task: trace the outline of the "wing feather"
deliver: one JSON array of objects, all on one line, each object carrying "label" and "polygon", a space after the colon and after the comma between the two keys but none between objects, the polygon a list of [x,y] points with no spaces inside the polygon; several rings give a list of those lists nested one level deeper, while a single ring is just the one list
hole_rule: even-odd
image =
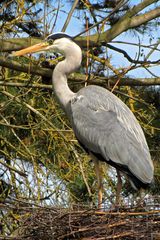
[{"label": "wing feather", "polygon": [[75,134],[78,139],[88,150],[98,154],[101,154],[106,161],[112,160],[114,162],[128,167],[128,168],[137,178],[146,183],[152,182],[153,176],[153,166],[147,144],[142,130],[138,122],[133,114],[127,106],[118,98],[113,94],[103,88],[96,86],[89,86],[80,90],[71,102],[71,108],[72,124]]}]

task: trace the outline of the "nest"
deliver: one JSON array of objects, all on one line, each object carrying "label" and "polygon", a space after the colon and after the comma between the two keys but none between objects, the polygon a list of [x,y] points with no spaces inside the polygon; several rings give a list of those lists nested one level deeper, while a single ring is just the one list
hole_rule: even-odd
[{"label": "nest", "polygon": [[71,239],[92,240],[117,239],[135,239],[156,240],[160,239],[160,208],[158,207],[154,208],[150,206],[150,209],[142,208],[135,209],[135,208],[120,209],[117,211],[99,211],[91,209],[87,210],[80,210],[82,209],[74,210],[59,209],[51,208],[39,207],[37,208],[28,209],[28,217],[21,222],[21,226],[13,237],[14,238],[10,237],[10,239],[40,240],[67,240]]}]

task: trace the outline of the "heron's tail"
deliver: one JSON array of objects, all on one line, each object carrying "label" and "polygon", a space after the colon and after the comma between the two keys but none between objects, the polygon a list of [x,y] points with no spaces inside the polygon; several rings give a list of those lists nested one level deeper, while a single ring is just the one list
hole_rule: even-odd
[{"label": "heron's tail", "polygon": [[153,181],[149,183],[145,183],[143,182],[133,175],[129,175],[128,178],[129,176],[129,180],[132,186],[135,190],[138,190],[142,188],[144,189],[151,188],[154,184],[154,179]]}]

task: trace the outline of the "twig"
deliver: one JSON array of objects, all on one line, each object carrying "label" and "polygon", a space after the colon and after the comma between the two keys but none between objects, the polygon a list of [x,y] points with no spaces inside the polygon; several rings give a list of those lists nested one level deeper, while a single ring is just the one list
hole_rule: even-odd
[{"label": "twig", "polygon": [[30,105],[21,100],[19,97],[13,95],[8,92],[4,91],[2,91],[0,92],[7,96],[13,100],[14,100],[19,103],[25,106],[33,112],[43,120],[47,122],[53,129],[55,129],[60,136],[64,138],[63,139],[67,142],[67,140],[60,130],[58,129],[57,129],[51,121],[50,121],[42,114],[36,109],[34,108]]},{"label": "twig", "polygon": [[32,84],[28,82],[24,83],[18,82],[14,82],[0,81],[0,86],[6,86],[21,87],[25,87],[30,88],[28,87],[34,88],[47,89],[52,91],[53,89],[52,85],[42,84]]},{"label": "twig", "polygon": [[71,147],[76,158],[79,164],[83,179],[87,189],[89,195],[91,198],[92,194],[86,178],[83,168],[82,163],[75,148],[71,145],[69,146]]},{"label": "twig", "polygon": [[0,235],[0,240],[22,240],[22,237],[16,237],[8,236]]},{"label": "twig", "polygon": [[156,64],[160,62],[160,59],[158,59],[154,61],[147,60],[147,58],[143,60],[140,60],[136,59],[138,60],[133,59],[129,56],[127,52],[122,49],[116,47],[110,44],[106,44],[107,47],[113,50],[123,54],[125,58],[127,58],[128,61],[132,63],[141,64]]},{"label": "twig", "polygon": [[[108,21],[106,20],[110,20],[109,19],[114,13],[118,11],[118,9],[119,9],[127,3],[125,2],[129,2],[127,1],[121,0],[116,6],[109,14],[107,17],[96,23],[90,27],[89,26],[88,31],[96,27],[102,23]],[[86,33],[87,30],[86,29],[84,30],[78,34],[73,37],[75,38],[85,33]]]},{"label": "twig", "polygon": [[69,23],[73,13],[79,1],[80,0],[75,0],[69,13],[63,27],[61,31],[64,32],[65,32],[67,27]]},{"label": "twig", "polygon": [[117,238],[130,236],[130,237],[134,235],[134,232],[133,231],[129,231],[127,232],[121,233],[114,235],[109,236],[104,238],[98,238],[98,240],[107,239],[117,239]]},{"label": "twig", "polygon": [[12,171],[13,171],[19,174],[20,176],[27,177],[27,174],[11,166],[6,163],[3,163],[5,162],[0,159],[0,164],[1,164]]},{"label": "twig", "polygon": [[152,210],[154,211],[142,212],[105,212],[95,211],[95,214],[102,215],[107,215],[122,216],[134,216],[145,215],[149,215],[156,214],[160,213],[160,210]]}]

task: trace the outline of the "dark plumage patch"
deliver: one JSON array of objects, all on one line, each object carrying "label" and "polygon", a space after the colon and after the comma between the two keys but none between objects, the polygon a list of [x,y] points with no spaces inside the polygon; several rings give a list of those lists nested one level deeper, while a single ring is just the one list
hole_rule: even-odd
[{"label": "dark plumage patch", "polygon": [[58,33],[54,33],[48,36],[47,39],[47,40],[52,39],[50,40],[54,40],[62,38],[67,38],[72,39],[72,37],[65,33],[60,32]]},{"label": "dark plumage patch", "polygon": [[105,162],[118,170],[126,174],[133,183],[137,189],[143,188],[144,189],[148,188],[150,184],[149,183],[145,183],[143,182],[139,179],[129,170],[128,166],[116,163],[110,159],[109,161],[104,159],[103,156],[100,154],[92,152],[92,154],[96,156],[96,158],[100,160],[101,161]]},{"label": "dark plumage patch", "polygon": [[118,170],[124,173],[129,177],[137,189],[141,189],[141,188],[145,189],[149,187],[150,185],[150,183],[145,183],[143,182],[134,175],[129,169],[126,165],[118,164],[111,160],[112,159],[106,160],[100,153],[96,153],[87,149],[82,143],[78,140],[79,143],[88,154],[91,153],[99,160],[105,162]]}]

